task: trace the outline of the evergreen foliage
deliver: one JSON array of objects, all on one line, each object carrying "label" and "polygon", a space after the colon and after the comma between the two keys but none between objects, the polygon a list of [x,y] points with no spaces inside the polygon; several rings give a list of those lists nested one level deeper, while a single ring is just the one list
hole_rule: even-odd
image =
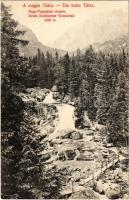
[{"label": "evergreen foliage", "polygon": [[[40,143],[41,138],[37,135],[38,131],[33,124],[30,114],[26,112],[26,109],[23,101],[18,95],[19,92],[25,91],[25,90],[29,81],[29,85],[37,86],[34,77],[36,72],[40,81],[41,81],[36,67],[39,66],[39,68],[44,69],[44,55],[38,49],[38,54],[33,58],[26,58],[21,56],[19,52],[19,45],[27,45],[28,41],[21,40],[19,36],[25,33],[25,32],[17,30],[18,23],[14,20],[12,18],[11,10],[2,3],[2,20],[1,29],[2,49],[1,56],[2,60],[1,64],[2,68],[2,94],[1,96],[2,100],[2,104],[1,108],[2,112],[1,143],[1,150],[2,164],[1,168],[2,172],[2,195],[1,193],[3,199],[35,199],[42,198],[46,197],[47,188],[43,185],[46,181],[50,190],[47,194],[50,198],[52,191],[56,191],[54,195],[57,195],[60,184],[60,179],[61,178],[57,177],[57,182],[52,185],[50,181],[55,181],[56,173],[56,169],[50,172],[44,171],[44,166],[41,161],[39,154],[43,149]],[[48,72],[46,72],[46,76],[44,73],[42,78],[47,78]],[[33,66],[33,63],[37,65],[38,66]],[[49,64],[51,59],[51,55],[50,57]],[[30,80],[27,79],[30,77]]]},{"label": "evergreen foliage", "polygon": [[62,181],[55,167],[49,171],[45,172],[45,167],[42,163],[39,154],[42,150],[40,143],[40,137],[38,137],[38,130],[32,125],[31,116],[25,114],[25,105],[17,94],[29,87],[34,87],[47,88],[51,89],[53,85],[57,85],[61,97],[69,96],[70,100],[75,102],[76,110],[76,115],[78,119],[77,126],[80,125],[84,129],[84,117],[86,111],[91,122],[97,122],[106,126],[107,134],[109,137],[109,141],[116,145],[129,145],[128,141],[129,135],[128,115],[129,93],[128,82],[129,84],[129,61],[128,54],[124,49],[118,54],[106,54],[102,52],[96,53],[91,45],[83,54],[79,48],[76,54],[71,56],[67,53],[61,58],[57,51],[54,57],[49,51],[45,54],[38,48],[37,53],[35,56],[28,58],[21,56],[19,52],[19,45],[27,45],[28,41],[20,39],[21,34],[22,36],[26,32],[17,30],[18,23],[12,18],[11,10],[2,3],[1,8],[2,13],[1,26],[1,66],[2,70],[1,85],[2,92],[1,97],[2,125],[1,143],[2,169],[2,198],[51,198],[49,197],[58,198],[60,185]]},{"label": "evergreen foliage", "polygon": [[[128,110],[128,87],[127,87],[129,67],[128,68],[129,63],[127,58],[128,54],[124,49],[118,54],[105,54],[101,52],[96,53],[91,45],[90,47],[86,49],[85,54],[82,54],[78,48],[76,55],[70,56],[67,52],[63,57],[59,57],[58,53],[54,56],[50,55],[48,51],[44,57],[44,61],[39,62],[38,59],[36,64],[43,65],[45,66],[37,70],[39,75],[43,76],[40,80],[37,75],[37,83],[42,87],[46,86],[42,84],[43,80],[47,83],[46,87],[50,88],[56,84],[60,93],[63,98],[67,95],[69,96],[70,100],[75,101],[78,99],[76,114],[80,118],[78,122],[83,128],[84,116],[86,110],[89,118],[92,122],[97,122],[101,124],[105,125],[109,127],[107,133],[110,132],[111,141],[115,134],[115,139],[119,144],[119,140],[125,141],[125,139],[120,139],[121,137],[119,135],[129,135],[126,133],[122,134],[120,126],[121,127],[124,126],[127,131],[127,124],[128,118],[127,114]],[[123,125],[121,123],[121,118],[118,119],[119,128],[119,133],[117,137],[118,130],[115,128],[117,119],[116,116],[116,112],[118,112],[118,116],[122,117],[119,105],[119,101],[123,101],[124,106],[123,115],[126,117],[124,118],[125,124]],[[122,99],[118,98],[118,92],[123,93]],[[120,78],[122,75],[123,84],[119,85]],[[34,61],[36,57],[39,57],[39,49],[37,55],[33,57]],[[115,109],[116,104],[118,104],[118,108]],[[40,74],[46,74],[45,77]],[[47,81],[44,79],[48,77]],[[110,124],[114,122],[114,125]],[[113,132],[111,131],[113,128]]]}]

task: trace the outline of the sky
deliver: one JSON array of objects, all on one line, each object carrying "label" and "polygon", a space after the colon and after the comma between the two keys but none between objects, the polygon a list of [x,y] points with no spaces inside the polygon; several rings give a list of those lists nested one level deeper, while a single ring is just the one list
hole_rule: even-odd
[{"label": "sky", "polygon": [[[96,6],[93,8],[83,8],[85,7],[79,8],[63,8],[60,10],[66,10],[68,14],[73,14],[76,16],[73,18],[67,18],[61,19],[61,18],[55,22],[44,22],[43,18],[29,18],[28,15],[28,8],[23,6],[25,2],[27,7],[29,3],[30,4],[41,3],[39,4],[47,3],[44,1],[5,1],[4,3],[7,5],[11,5],[12,9],[12,13],[14,14],[13,18],[18,21],[22,24],[25,25],[31,29],[35,34],[39,40],[39,41],[48,46],[51,46],[53,42],[57,39],[64,33],[72,27],[75,26],[85,20],[90,19],[92,20],[92,18],[103,13],[107,13],[107,17],[109,12],[110,14],[112,10],[123,10],[123,11],[127,16],[128,8],[128,1],[85,1],[80,3],[92,3]],[[53,2],[55,1],[51,2],[55,5],[58,4],[66,3],[69,1],[64,1],[57,2],[59,1]],[[41,10],[49,10],[51,9],[45,8]],[[70,1],[71,3],[75,3],[75,0],[74,2]],[[76,1],[77,4],[80,1]],[[38,10],[36,9],[31,9],[34,10]]]}]

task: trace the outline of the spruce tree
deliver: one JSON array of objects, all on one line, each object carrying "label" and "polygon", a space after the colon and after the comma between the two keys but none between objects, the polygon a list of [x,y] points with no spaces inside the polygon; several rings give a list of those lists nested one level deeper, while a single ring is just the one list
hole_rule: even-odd
[{"label": "spruce tree", "polygon": [[110,135],[110,139],[115,145],[119,144],[120,145],[127,145],[127,143],[128,143],[126,139],[128,138],[128,106],[126,96],[127,93],[125,84],[125,74],[121,72],[118,77],[118,82],[116,90],[117,90],[116,96],[115,100],[111,106],[109,113],[108,124],[108,131]]}]

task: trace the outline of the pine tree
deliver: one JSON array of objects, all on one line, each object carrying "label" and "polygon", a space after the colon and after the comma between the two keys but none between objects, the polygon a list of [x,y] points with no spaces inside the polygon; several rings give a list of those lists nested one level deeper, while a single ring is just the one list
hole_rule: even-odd
[{"label": "pine tree", "polygon": [[106,64],[105,57],[104,58],[100,57],[102,56],[100,55],[98,63],[98,65],[100,69],[98,70],[97,77],[97,82],[95,86],[95,94],[96,98],[95,105],[97,109],[97,114],[96,118],[98,122],[99,123],[103,124],[106,123],[107,113],[108,107],[109,105],[107,103],[107,92],[109,92],[108,89],[108,74],[109,72]]},{"label": "pine tree", "polygon": [[2,2],[1,9],[2,13],[1,26],[1,57],[2,63],[1,61],[2,71],[2,91],[5,93],[1,96],[5,98],[7,90],[13,87],[19,86],[21,84],[17,84],[23,79],[26,72],[25,59],[19,55],[19,50],[18,46],[19,44],[26,45],[28,42],[24,40],[22,40],[18,38],[19,36],[24,34],[24,31],[21,31],[17,30],[17,25],[18,23],[11,18],[12,16],[12,14],[10,14],[10,8],[5,6]]},{"label": "pine tree", "polygon": [[128,130],[128,106],[126,96],[127,93],[126,88],[125,74],[121,72],[118,77],[118,82],[116,90],[117,90],[116,97],[115,101],[114,102],[111,106],[109,114],[108,123],[108,131],[110,135],[110,139],[115,145],[119,144],[123,145],[121,144],[127,145],[127,141],[126,141]]},{"label": "pine tree", "polygon": [[40,76],[40,85],[42,88],[45,87],[47,88],[48,78],[48,73],[46,64],[45,57],[42,51],[41,57],[41,61],[40,74],[41,78]]},{"label": "pine tree", "polygon": [[20,89],[22,84],[24,85],[24,78],[26,70],[26,59],[20,56],[19,53],[18,45],[21,44],[25,45],[28,42],[17,38],[22,34],[24,34],[24,32],[17,30],[17,22],[12,19],[12,15],[10,12],[10,8],[5,6],[2,2],[1,7],[2,14],[1,25],[1,55],[2,77],[2,88],[1,86],[2,92],[2,104],[1,108],[2,114],[2,125],[1,129],[2,131],[1,135],[2,139],[2,153],[1,151],[2,157],[2,196],[5,198],[11,198],[9,197],[15,198],[13,196],[16,192],[16,177],[18,158],[19,152],[22,147],[20,143],[18,134],[20,122],[22,121],[23,117],[23,104],[20,99],[14,94]]},{"label": "pine tree", "polygon": [[54,80],[54,72],[53,74],[54,68],[54,61],[52,55],[52,53],[51,55],[48,51],[46,54],[46,63],[48,75],[48,84],[47,82],[48,88],[51,88],[53,86]]},{"label": "pine tree", "polygon": [[117,56],[117,73],[115,85],[115,93],[114,100],[110,107],[109,113],[108,124],[108,131],[110,136],[110,140],[116,145],[118,144],[123,145],[123,144],[127,146],[128,144],[128,126],[129,128],[128,119],[128,77],[128,66],[127,56],[124,50],[123,51],[123,52],[118,55],[120,56]]},{"label": "pine tree", "polygon": [[57,51],[56,50],[55,57],[57,63],[59,60],[59,55]]},{"label": "pine tree", "polygon": [[79,82],[78,71],[78,67],[80,66],[76,66],[76,60],[74,56],[74,54],[71,60],[71,62],[69,68],[69,79],[68,77],[69,91],[68,89],[70,97],[73,99],[78,96],[79,92]]},{"label": "pine tree", "polygon": [[68,88],[69,86],[68,81],[69,75],[70,61],[69,55],[67,52],[63,58],[64,73],[63,83],[64,85],[63,91],[65,95],[68,94]]},{"label": "pine tree", "polygon": [[81,58],[81,51],[78,47],[77,52],[77,59],[80,60]]},{"label": "pine tree", "polygon": [[88,111],[88,115],[91,120],[95,120],[96,116],[96,109],[94,103],[95,93],[94,89],[95,91],[96,74],[95,76],[94,69],[95,65],[96,57],[95,53],[91,45],[86,51],[83,60],[83,64],[81,68],[81,73],[80,77],[81,81],[80,90],[80,96],[82,104],[84,111]]}]

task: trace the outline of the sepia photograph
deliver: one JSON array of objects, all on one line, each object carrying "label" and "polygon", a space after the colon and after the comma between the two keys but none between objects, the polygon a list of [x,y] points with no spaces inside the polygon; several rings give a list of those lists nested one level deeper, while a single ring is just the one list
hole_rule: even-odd
[{"label": "sepia photograph", "polygon": [[1,3],[1,199],[70,199],[103,200],[118,199],[129,200],[129,62],[128,1],[98,1],[78,1],[74,0],[56,1],[57,0],[45,1],[39,0],[27,1],[3,0]]}]

